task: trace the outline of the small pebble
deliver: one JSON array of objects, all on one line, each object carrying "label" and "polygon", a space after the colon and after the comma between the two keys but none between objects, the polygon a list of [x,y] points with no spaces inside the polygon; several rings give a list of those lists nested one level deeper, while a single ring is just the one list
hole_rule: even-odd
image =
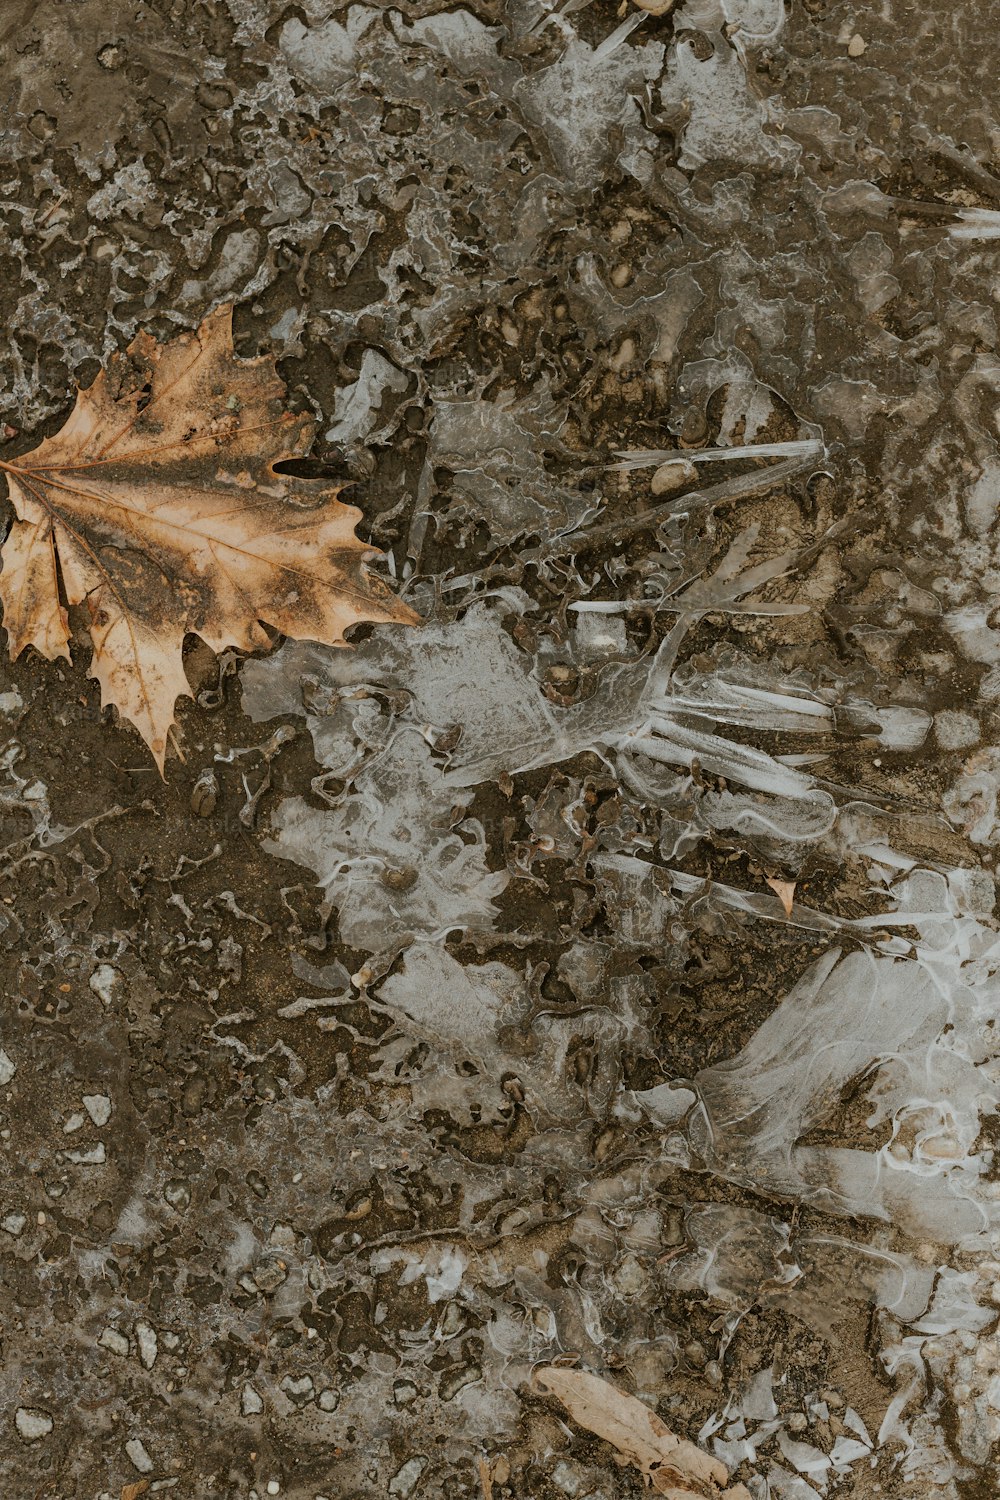
[{"label": "small pebble", "polygon": [[153,1461],[141,1440],[136,1437],[126,1442],[125,1451],[130,1461],[137,1471],[144,1474],[152,1471],[154,1467]]},{"label": "small pebble", "polygon": [[555,1487],[567,1495],[573,1497],[581,1493],[585,1481],[577,1468],[561,1459],[552,1472],[551,1481]]},{"label": "small pebble", "polygon": [[389,1482],[388,1491],[392,1495],[408,1496],[415,1488],[426,1465],[428,1460],[420,1455],[410,1459],[401,1467]]},{"label": "small pebble", "polygon": [[18,1407],[15,1414],[15,1423],[18,1433],[25,1441],[30,1442],[36,1441],[48,1435],[53,1429],[53,1420],[47,1412],[33,1408]]},{"label": "small pebble", "polygon": [[268,1258],[260,1261],[252,1272],[252,1280],[260,1290],[268,1294],[273,1293],[287,1279],[287,1266],[277,1258]]},{"label": "small pebble", "polygon": [[216,773],[209,767],[200,773],[193,786],[191,796],[191,810],[197,817],[210,817],[215,811],[218,803],[220,787]]},{"label": "small pebble", "polygon": [[135,1326],[135,1332],[140,1360],[146,1369],[152,1369],[158,1355],[158,1341],[156,1331],[148,1324],[144,1322],[138,1322]]},{"label": "small pebble", "polygon": [[173,1207],[184,1209],[190,1205],[191,1197],[190,1189],[186,1183],[178,1179],[169,1179],[164,1186],[163,1192],[164,1200]]},{"label": "small pebble", "polygon": [[280,1383],[281,1388],[292,1403],[296,1405],[303,1405],[312,1399],[314,1394],[314,1387],[312,1379],[306,1374],[298,1379],[287,1374]]},{"label": "small pebble", "polygon": [[850,40],[847,47],[848,55],[853,58],[858,58],[866,51],[866,41],[858,34],[854,34]]},{"label": "small pebble", "polygon": [[94,1125],[100,1127],[106,1125],[111,1117],[112,1105],[109,1097],[101,1094],[83,1096],[83,1104]]},{"label": "small pebble", "polygon": [[126,58],[124,46],[120,43],[108,43],[101,48],[97,55],[97,59],[102,68],[109,71],[116,71],[124,65]]},{"label": "small pebble", "polygon": [[656,496],[670,495],[696,480],[696,467],[687,459],[678,459],[665,462],[656,469],[651,479],[651,493]]},{"label": "small pebble", "polygon": [[127,1356],[129,1350],[128,1340],[117,1330],[109,1327],[105,1327],[97,1341],[100,1346],[121,1357]]},{"label": "small pebble", "polygon": [[244,1416],[259,1414],[263,1409],[263,1400],[259,1394],[252,1385],[245,1384],[241,1393],[241,1411]]},{"label": "small pebble", "polygon": [[113,998],[114,990],[119,980],[119,976],[116,970],[109,964],[100,964],[89,980],[89,987],[101,1000],[104,1005],[110,1006]]},{"label": "small pebble", "polygon": [[65,1152],[65,1160],[74,1164],[83,1165],[96,1165],[103,1164],[106,1160],[106,1150],[103,1142],[97,1142],[94,1146],[84,1149]]}]

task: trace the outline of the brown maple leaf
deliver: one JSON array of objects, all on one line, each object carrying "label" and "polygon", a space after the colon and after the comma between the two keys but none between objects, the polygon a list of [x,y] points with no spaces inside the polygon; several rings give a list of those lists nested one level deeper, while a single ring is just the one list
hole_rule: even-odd
[{"label": "brown maple leaf", "polygon": [[0,598],[12,658],[31,644],[47,658],[69,657],[69,605],[84,604],[89,612],[93,675],[101,684],[103,704],[114,704],[146,740],[162,772],[177,697],[190,693],[181,658],[185,633],[196,633],[216,652],[231,646],[250,652],[271,644],[263,624],[294,637],[342,645],[345,629],[361,621],[416,622],[418,617],[363,566],[366,558],[379,555],[353,534],[361,512],[337,501],[338,490],[277,473],[276,463],[307,454],[317,425],[310,416],[284,411],[285,389],[271,357],[237,358],[232,344],[232,308],[222,306],[196,330],[162,344],[143,331],[78,398],[63,430],[15,462],[1,462],[17,518],[3,547]]},{"label": "brown maple leaf", "polygon": [[786,918],[791,918],[794,907],[794,895],[796,887],[796,882],[783,880],[779,878],[766,877],[765,882],[777,895],[785,912]]},{"label": "brown maple leaf", "polygon": [[555,1397],[564,1406],[572,1422],[612,1444],[623,1460],[641,1471],[653,1490],[671,1500],[751,1500],[749,1492],[741,1483],[730,1486],[727,1466],[691,1442],[674,1434],[651,1408],[642,1401],[587,1370],[553,1365],[537,1367],[532,1378],[532,1387]]}]

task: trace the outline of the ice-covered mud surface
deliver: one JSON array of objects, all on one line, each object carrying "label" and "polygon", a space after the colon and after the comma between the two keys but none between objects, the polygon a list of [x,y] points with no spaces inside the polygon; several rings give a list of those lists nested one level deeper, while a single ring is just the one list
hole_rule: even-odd
[{"label": "ice-covered mud surface", "polygon": [[309,0],[7,0],[0,13],[0,458],[23,453],[64,421],[73,390],[142,325],[165,338],[234,300],[240,350],[277,352],[293,401],[322,422],[311,472],[342,477],[422,628],[362,629],[351,652],[278,641],[271,656],[217,659],[191,639],[181,746],[163,784],[136,734],[103,715],[85,664],[6,663],[0,684],[0,1489],[13,1500],[433,1497],[618,1500],[644,1493],[644,1478],[531,1383],[532,1368],[564,1358],[643,1400],[762,1499],[992,1497],[1000,1432],[1000,1207],[996,1156],[1000,1058],[995,852],[1000,837],[999,362],[1000,125],[993,110],[1000,44],[980,4],[854,6],[829,0],[684,0],[663,16],[601,0],[388,6]]}]

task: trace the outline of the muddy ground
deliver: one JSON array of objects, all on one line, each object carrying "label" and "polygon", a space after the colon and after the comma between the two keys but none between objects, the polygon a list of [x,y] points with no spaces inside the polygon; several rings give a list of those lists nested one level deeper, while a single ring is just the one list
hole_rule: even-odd
[{"label": "muddy ground", "polygon": [[27,653],[0,668],[0,1087],[0,1489],[14,1500],[391,1496],[609,1500],[645,1493],[644,1477],[531,1385],[534,1367],[565,1359],[640,1397],[763,1500],[994,1495],[1000,1406],[995,883],[1000,682],[997,296],[1000,128],[991,103],[1000,55],[981,8],[769,0],[682,0],[664,15],[606,4],[335,5],[319,0],[7,0],[0,17],[0,459],[13,460],[64,423],[74,394],[142,326],[165,340],[231,301],[239,352],[275,354],[293,407],[314,413],[322,434],[300,472],[348,484],[383,575],[425,624],[358,629],[350,653],[277,639],[270,655],[219,658],[189,637],[176,754],[161,779],[137,733],[101,706],[81,617],[72,665]]}]

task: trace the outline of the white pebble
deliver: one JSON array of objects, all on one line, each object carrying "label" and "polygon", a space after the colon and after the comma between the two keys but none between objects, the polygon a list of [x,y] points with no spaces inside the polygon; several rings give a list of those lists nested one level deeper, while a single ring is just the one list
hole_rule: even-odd
[{"label": "white pebble", "polygon": [[136,1470],[144,1474],[152,1471],[154,1466],[151,1458],[140,1439],[134,1438],[125,1443],[125,1452]]},{"label": "white pebble", "polygon": [[280,1383],[281,1388],[291,1401],[301,1400],[306,1401],[311,1400],[314,1394],[314,1386],[311,1377],[305,1375],[297,1380],[290,1375],[286,1375]]},{"label": "white pebble", "polygon": [[127,1355],[129,1350],[128,1339],[117,1330],[110,1327],[105,1327],[97,1341],[100,1346],[119,1356],[123,1357]]},{"label": "white pebble", "polygon": [[95,1126],[101,1127],[107,1124],[111,1116],[112,1110],[111,1100],[108,1096],[101,1094],[83,1096],[83,1104]]},{"label": "white pebble", "polygon": [[74,1151],[65,1152],[65,1160],[74,1164],[83,1165],[96,1165],[106,1163],[106,1154],[103,1142],[98,1142],[90,1148]]},{"label": "white pebble", "polygon": [[15,1414],[15,1423],[18,1433],[25,1441],[32,1442],[46,1436],[52,1431],[54,1423],[48,1413],[41,1410],[32,1408],[18,1407]]},{"label": "white pebble", "polygon": [[424,1469],[427,1465],[428,1459],[417,1456],[405,1462],[389,1482],[388,1489],[390,1494],[395,1495],[408,1496],[416,1486]]},{"label": "white pebble", "polygon": [[0,1087],[6,1086],[13,1078],[16,1072],[16,1065],[4,1049],[0,1048]]},{"label": "white pebble", "polygon": [[98,966],[90,978],[89,985],[91,991],[97,995],[105,1006],[111,1005],[115,988],[119,982],[120,974],[110,965],[105,963]]},{"label": "white pebble", "polygon": [[251,1384],[243,1385],[241,1396],[241,1411],[244,1416],[259,1414],[263,1409],[263,1399]]},{"label": "white pebble", "polygon": [[140,1360],[146,1369],[152,1369],[158,1355],[158,1343],[156,1331],[148,1324],[144,1322],[138,1322],[135,1326],[135,1332]]}]

